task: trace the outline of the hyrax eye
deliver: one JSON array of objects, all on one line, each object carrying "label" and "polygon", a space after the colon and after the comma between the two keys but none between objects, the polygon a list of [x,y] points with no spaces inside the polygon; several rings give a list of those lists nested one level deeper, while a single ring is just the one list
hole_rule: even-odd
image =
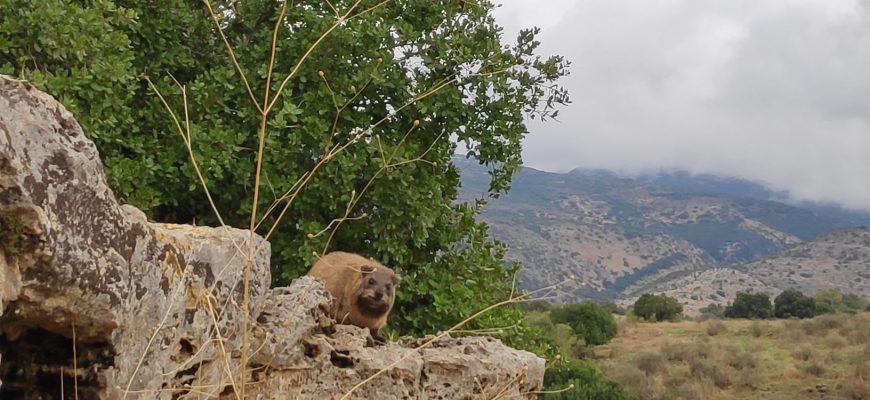
[{"label": "hyrax eye", "polygon": [[368,281],[368,284],[373,285],[377,282],[375,280],[374,278],[370,278]]}]

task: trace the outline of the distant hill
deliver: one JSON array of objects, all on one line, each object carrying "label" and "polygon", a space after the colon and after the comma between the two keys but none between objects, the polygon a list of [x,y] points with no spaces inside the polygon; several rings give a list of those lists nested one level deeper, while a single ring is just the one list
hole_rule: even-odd
[{"label": "distant hill", "polygon": [[[674,174],[632,178],[622,177],[606,171],[576,170],[566,173],[551,173],[524,167],[513,181],[511,191],[497,199],[489,199],[482,216],[490,224],[494,236],[510,245],[509,257],[523,262],[522,285],[526,288],[539,288],[562,280],[565,276],[574,275],[583,283],[582,287],[566,289],[559,294],[559,301],[575,300],[583,298],[612,299],[622,297],[635,290],[717,266],[733,266],[756,261],[841,227],[856,226],[870,220],[870,216],[841,210],[834,215],[770,200],[771,192],[754,183],[728,178]],[[456,158],[462,177],[461,201],[485,197],[489,178],[487,172],[474,159]]]},{"label": "distant hill", "polygon": [[870,228],[858,228],[831,232],[813,240],[790,248],[770,257],[751,263],[739,266],[738,269],[766,284],[782,289],[793,288],[809,293],[824,289],[835,288],[845,293],[851,293],[870,298]]},{"label": "distant hill", "polygon": [[714,268],[702,272],[674,273],[659,280],[630,288],[624,292],[623,305],[629,305],[641,294],[647,292],[664,293],[681,301],[688,316],[698,316],[700,309],[712,303],[723,305],[733,300],[738,291],[766,292],[773,297],[785,289],[796,289],[809,294],[825,289],[833,289],[870,298],[870,228],[855,228],[831,232],[810,241],[799,244],[757,261],[728,268]]},{"label": "distant hill", "polygon": [[632,305],[641,294],[648,292],[662,293],[679,300],[683,305],[684,309],[683,314],[692,317],[701,316],[701,309],[711,304],[726,305],[734,300],[738,292],[745,291],[760,293],[768,293],[772,299],[783,290],[763,282],[749,274],[732,268],[714,268],[703,271],[697,271],[686,274],[675,275],[640,290],[636,290],[625,294],[625,298],[617,302],[626,307]]}]

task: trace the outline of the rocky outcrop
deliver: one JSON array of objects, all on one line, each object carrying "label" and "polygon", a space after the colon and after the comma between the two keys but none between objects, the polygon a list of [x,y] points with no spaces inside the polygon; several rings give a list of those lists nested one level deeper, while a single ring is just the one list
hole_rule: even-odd
[{"label": "rocky outcrop", "polygon": [[[105,180],[97,152],[70,113],[49,96],[20,81],[0,75],[0,332],[0,398],[46,399],[53,398],[138,399],[234,398],[240,376],[246,375],[249,398],[324,399],[342,397],[358,384],[373,376],[347,398],[420,399],[534,398],[543,381],[544,361],[529,353],[511,349],[490,338],[442,338],[432,341],[408,341],[405,345],[367,346],[366,332],[351,326],[335,325],[324,313],[329,300],[320,282],[307,278],[298,279],[290,287],[269,289],[269,243],[245,230],[150,223],[137,208],[118,205]],[[251,267],[248,309],[243,309],[242,278],[247,264]],[[247,337],[251,354],[247,365],[240,365],[242,340]],[[247,333],[243,329],[244,315],[250,315]],[[256,249],[249,259],[249,245]]]}]

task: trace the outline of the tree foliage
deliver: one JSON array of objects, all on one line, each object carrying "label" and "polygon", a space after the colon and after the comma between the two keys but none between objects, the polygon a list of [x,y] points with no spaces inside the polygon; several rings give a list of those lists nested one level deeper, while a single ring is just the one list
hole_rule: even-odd
[{"label": "tree foliage", "polygon": [[779,294],[774,300],[774,316],[778,318],[812,318],[815,314],[815,301],[811,298],[806,296],[798,290],[792,289],[788,289]]},{"label": "tree foliage", "polygon": [[554,394],[543,395],[541,399],[556,400],[625,400],[634,399],[634,396],[618,384],[605,378],[597,366],[591,362],[582,360],[576,361],[569,361],[565,360],[549,368],[545,376],[544,382],[545,390],[550,391],[565,390],[573,384],[573,388]]},{"label": "tree foliage", "polygon": [[[187,88],[192,151],[223,218],[229,225],[246,228],[250,217],[258,141],[257,124],[260,114],[251,97],[261,102],[267,83],[275,95],[266,131],[259,210],[275,209],[256,230],[265,235],[284,207],[293,202],[271,236],[273,279],[281,285],[304,273],[320,252],[335,249],[359,252],[395,267],[404,277],[393,322],[404,335],[447,327],[510,294],[510,279],[517,266],[503,267],[504,246],[489,239],[487,227],[475,221],[480,205],[455,203],[460,175],[451,160],[461,142],[480,163],[492,166],[491,192],[503,192],[520,163],[520,142],[526,132],[523,119],[553,117],[557,105],[568,102],[567,94],[555,82],[568,71],[562,57],[537,57],[536,30],[524,30],[512,45],[503,40],[489,2],[414,0],[391,2],[364,0],[347,15],[355,1],[304,1],[288,3],[277,39],[273,79],[268,81],[270,42],[284,3],[264,0],[211,2],[254,95],[249,94],[204,3],[198,1],[62,0],[54,2],[0,0],[0,72],[27,79],[58,98],[77,118],[102,155],[110,185],[119,199],[139,207],[153,220],[214,225],[218,222],[198,181],[185,144],[146,78],[165,96],[169,106],[180,113],[185,106],[176,81]],[[508,309],[478,319],[478,326],[511,326],[520,318],[518,310]],[[307,179],[296,197],[297,182]],[[343,151],[325,156],[342,145]]]},{"label": "tree foliage", "polygon": [[648,321],[654,321],[675,320],[681,316],[683,308],[677,299],[668,296],[663,294],[658,295],[649,293],[645,293],[635,303],[633,307],[633,311],[635,315]]},{"label": "tree foliage", "polygon": [[728,305],[723,313],[726,318],[741,318],[760,319],[771,318],[773,315],[773,307],[771,303],[769,294],[765,293],[738,292],[734,302]]},{"label": "tree foliage", "polygon": [[816,310],[817,314],[841,312],[848,313],[855,313],[864,311],[870,306],[870,302],[862,297],[854,294],[848,293],[845,294],[836,289],[827,289],[816,292],[812,297],[815,302]]},{"label": "tree foliage", "polygon": [[616,336],[617,332],[617,326],[613,315],[605,308],[591,301],[574,304],[570,304],[553,308],[550,312],[550,317],[553,323],[560,324],[565,324],[571,327],[575,335],[583,340],[586,345],[600,345],[606,343]]}]

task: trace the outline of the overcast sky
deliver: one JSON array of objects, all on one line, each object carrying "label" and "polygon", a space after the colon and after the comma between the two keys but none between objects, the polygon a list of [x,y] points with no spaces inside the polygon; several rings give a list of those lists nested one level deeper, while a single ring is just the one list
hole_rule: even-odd
[{"label": "overcast sky", "polygon": [[772,189],[789,191],[796,199],[837,202],[851,208],[870,210],[870,0],[505,0],[495,15],[511,40],[520,27],[538,26],[543,29],[541,54],[562,54],[572,61],[571,74],[563,83],[570,89],[573,103],[560,113],[561,122],[529,123],[530,134],[525,142],[524,159],[528,166],[551,171],[563,171],[578,167],[603,168],[629,173],[665,170],[685,170],[746,178],[766,184]]}]

